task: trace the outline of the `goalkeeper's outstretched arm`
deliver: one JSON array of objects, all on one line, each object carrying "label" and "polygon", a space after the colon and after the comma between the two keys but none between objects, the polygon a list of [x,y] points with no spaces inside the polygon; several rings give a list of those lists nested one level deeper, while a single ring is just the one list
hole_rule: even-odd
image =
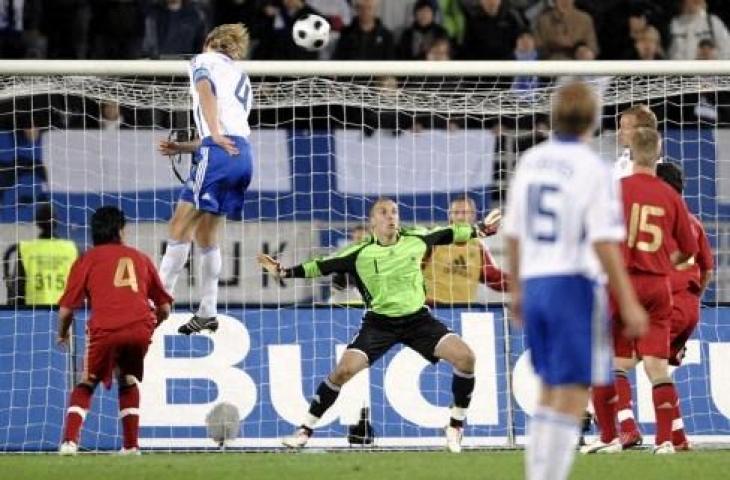
[{"label": "goalkeeper's outstretched arm", "polygon": [[325,258],[309,260],[298,265],[286,268],[282,266],[280,262],[268,255],[260,254],[257,257],[258,263],[270,274],[277,278],[315,278],[328,275],[334,273],[356,273],[355,266],[355,261],[359,252],[368,242],[360,242],[360,243],[352,245],[333,255]]}]

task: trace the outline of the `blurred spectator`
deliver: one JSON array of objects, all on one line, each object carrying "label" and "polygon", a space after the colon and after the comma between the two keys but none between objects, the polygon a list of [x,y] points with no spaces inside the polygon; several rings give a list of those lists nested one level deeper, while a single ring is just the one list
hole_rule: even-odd
[{"label": "blurred spectator", "polygon": [[[524,30],[518,35],[514,51],[514,59],[520,61],[533,61],[538,60],[539,56],[533,34],[528,30]],[[534,89],[539,86],[539,78],[534,75],[523,75],[515,77],[512,86],[512,90],[522,93],[526,95],[532,93]]]},{"label": "blurred spectator", "polygon": [[37,28],[36,22],[39,11],[35,6],[32,0],[29,3],[22,0],[0,0],[0,57],[8,59],[10,58],[14,59],[27,58],[28,50],[29,37]]},{"label": "blurred spectator", "polygon": [[142,0],[94,0],[91,4],[90,37],[90,57],[97,59],[135,59],[140,57],[142,52],[142,46],[145,30],[145,18]]},{"label": "blurred spectator", "polygon": [[313,8],[318,11],[327,19],[330,24],[331,32],[341,32],[345,27],[351,23],[352,19],[352,9],[347,0],[308,0],[309,5]]},{"label": "blurred spectator", "polygon": [[356,11],[357,15],[349,26],[344,30],[332,58],[339,60],[390,60],[394,58],[394,44],[391,32],[383,26],[376,14],[378,6],[378,0],[356,0]]},{"label": "blurred spectator", "polygon": [[[55,305],[63,292],[70,269],[78,254],[76,246],[73,241],[57,238],[58,223],[53,214],[49,203],[41,203],[36,210],[36,224],[39,230],[38,238],[34,240],[22,241],[8,249],[3,256],[3,275],[6,283],[8,303],[12,305],[47,306]],[[15,254],[16,262],[10,261]]]},{"label": "blurred spectator", "polygon": [[499,60],[512,59],[516,40],[518,35],[524,28],[524,24],[518,13],[510,8],[501,0],[480,0],[480,12],[472,18],[467,19],[466,31],[462,51],[462,57],[466,59]]},{"label": "blurred spectator", "polygon": [[438,5],[442,21],[441,23],[448,33],[450,37],[457,45],[462,46],[466,25],[466,19],[460,0],[438,0]]},{"label": "blurred spectator", "polygon": [[426,54],[426,60],[431,61],[447,61],[452,59],[450,39],[446,36],[440,36],[435,38],[430,45]]},{"label": "blurred spectator", "polygon": [[660,60],[664,59],[663,49],[662,48],[660,35],[657,29],[652,26],[647,26],[644,30],[636,35],[635,40],[634,50],[631,55],[627,57],[628,59],[645,60]]},{"label": "blurred spectator", "polygon": [[[332,276],[332,284],[330,297],[327,303],[343,305],[361,305],[363,302],[362,297],[357,287],[357,282],[355,276],[349,273],[338,273]],[[350,238],[348,244],[353,244],[358,243],[366,239],[369,235],[367,227],[363,225],[356,225],[350,232]]]},{"label": "blurred spectator", "polygon": [[318,11],[310,6],[303,0],[282,0],[280,9],[269,1],[264,9],[265,19],[262,25],[261,37],[253,56],[258,59],[305,60],[313,60],[319,58],[319,52],[305,50],[295,44],[292,37],[292,29],[295,22],[300,18],[310,14],[321,15]]},{"label": "blurred spectator", "polygon": [[[412,18],[413,8],[417,0],[382,0],[378,2],[380,7],[376,10],[378,16],[381,20],[384,27],[390,31],[393,36],[394,42],[398,41],[404,31],[410,24]],[[355,4],[357,0],[353,0],[352,3]]]},{"label": "blurred spectator", "polygon": [[717,48],[713,40],[709,39],[704,39],[699,42],[698,46],[696,60],[715,60],[719,59],[719,53]]},{"label": "blurred spectator", "polygon": [[50,59],[82,59],[88,56],[88,45],[87,41],[89,30],[90,11],[89,0],[36,0],[39,6],[38,26],[40,34],[45,37],[45,56]]},{"label": "blurred spectator", "polygon": [[670,53],[670,58],[677,60],[691,60],[696,58],[699,42],[703,39],[711,39],[718,48],[719,58],[726,59],[730,58],[730,35],[724,23],[716,16],[707,12],[705,0],[683,0],[681,13],[672,19],[670,27],[671,42]]},{"label": "blurred spectator", "polygon": [[552,60],[566,59],[573,58],[573,53],[577,44],[585,43],[596,55],[599,51],[592,17],[584,12],[575,8],[573,0],[554,0],[555,6],[547,9],[536,19],[535,34],[538,48],[541,53],[541,58]]},{"label": "blurred spectator", "polygon": [[435,14],[431,0],[418,0],[414,6],[414,20],[412,26],[403,33],[400,43],[400,57],[407,60],[415,60],[424,59],[430,47],[436,38],[442,38],[447,37],[447,32],[443,27],[435,23]]},{"label": "blurred spectator", "polygon": [[[504,292],[507,288],[507,275],[494,265],[494,261],[489,252],[480,239],[474,238],[463,244],[444,245],[434,247],[429,257],[425,260],[423,270],[426,287],[427,302],[431,304],[438,303],[471,303],[477,301],[477,289],[480,283],[484,283],[494,290]],[[467,196],[455,198],[451,203],[449,210],[449,224],[462,223],[475,224],[477,216],[476,205],[473,199]]]},{"label": "blurred spectator", "polygon": [[42,150],[41,133],[36,127],[19,130],[0,132],[0,203],[27,205],[31,205],[48,200],[48,174],[42,159]]},{"label": "blurred spectator", "polygon": [[155,59],[162,57],[180,55],[194,55],[200,51],[204,42],[206,33],[206,26],[202,12],[188,0],[165,0],[160,4],[156,4],[149,12],[146,19],[143,55]]},{"label": "blurred spectator", "polygon": [[596,56],[595,52],[587,45],[581,42],[576,45],[574,50],[573,57],[574,60],[588,61],[595,60]]}]

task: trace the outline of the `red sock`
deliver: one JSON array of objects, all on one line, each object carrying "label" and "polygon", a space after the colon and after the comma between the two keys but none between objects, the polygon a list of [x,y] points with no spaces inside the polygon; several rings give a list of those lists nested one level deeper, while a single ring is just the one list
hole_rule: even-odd
[{"label": "red sock", "polygon": [[138,447],[139,410],[139,392],[137,385],[133,385],[118,389],[120,415],[123,431],[123,447],[127,449]]},{"label": "red sock", "polygon": [[683,422],[678,402],[676,406],[673,411],[672,436],[672,443],[676,446],[682,445],[686,443],[687,439],[685,434]]},{"label": "red sock", "polygon": [[[652,395],[656,419],[656,435],[655,444],[659,445],[667,441],[672,441],[672,425],[677,407],[678,397],[673,383],[664,383],[653,386]],[[660,406],[669,404],[668,407],[659,408]]]},{"label": "red sock", "polygon": [[630,383],[624,371],[617,371],[615,377],[615,385],[617,397],[616,409],[616,413],[621,433],[631,433],[638,430],[636,422],[634,418],[633,409],[632,392]]},{"label": "red sock", "polygon": [[66,423],[63,441],[71,441],[77,444],[79,443],[79,435],[82,424],[90,407],[93,393],[93,388],[84,384],[80,384],[75,387],[71,393],[66,418]]},{"label": "red sock", "polygon": [[592,398],[597,421],[600,429],[601,436],[601,440],[606,443],[611,442],[617,435],[615,416],[616,390],[613,384],[606,386],[593,387],[592,394]]}]

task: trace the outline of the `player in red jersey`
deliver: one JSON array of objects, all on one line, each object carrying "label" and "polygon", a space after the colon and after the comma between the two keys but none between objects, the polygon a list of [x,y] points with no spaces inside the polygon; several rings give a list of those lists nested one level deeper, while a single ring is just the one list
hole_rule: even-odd
[{"label": "player in red jersey", "polygon": [[698,249],[686,205],[680,196],[668,185],[656,177],[655,171],[660,149],[660,137],[656,129],[640,128],[632,134],[631,153],[635,163],[633,175],[622,179],[621,184],[625,218],[628,235],[623,247],[624,258],[633,286],[650,317],[649,332],[637,340],[628,339],[622,333],[621,319],[614,315],[614,339],[616,372],[614,385],[594,388],[593,401],[601,433],[601,439],[581,449],[582,453],[609,453],[621,451],[624,445],[629,446],[641,441],[634,419],[621,418],[623,438],[619,438],[616,426],[616,412],[631,408],[631,392],[626,372],[643,360],[646,373],[653,385],[653,400],[657,426],[654,454],[675,453],[671,438],[674,411],[678,408],[677,393],[668,371],[672,302],[669,276],[675,265],[683,263],[694,256]]},{"label": "player in red jersey", "polygon": [[[93,393],[99,382],[110,388],[113,374],[117,374],[120,415],[123,429],[123,454],[138,454],[139,394],[137,384],[143,378],[143,362],[156,325],[168,318],[172,298],[164,289],[155,267],[147,256],[133,248],[123,244],[125,219],[122,211],[114,207],[101,207],[91,217],[91,227],[94,246],[73,264],[64,294],[60,299],[58,343],[63,346],[69,342],[69,331],[73,318],[73,310],[82,306],[85,299],[89,300],[91,312],[86,328],[87,334],[84,371],[81,381],[72,391],[67,412],[64,436],[58,452],[62,455],[76,455],[78,448],[79,431],[90,406]],[[150,300],[155,304],[154,313],[150,308]]]},{"label": "player in red jersey", "polygon": [[[694,331],[700,319],[700,305],[702,296],[713,276],[714,262],[711,247],[701,221],[695,216],[690,214],[690,218],[699,249],[697,255],[685,263],[676,266],[669,276],[672,290],[673,307],[670,340],[670,352],[668,364],[679,367],[684,357],[686,343]],[[683,183],[682,172],[676,165],[669,163],[657,164],[657,176],[663,180],[681,195],[683,191]],[[676,449],[685,450],[689,449],[689,443],[686,438],[680,410],[676,408],[672,434],[672,441]]]}]

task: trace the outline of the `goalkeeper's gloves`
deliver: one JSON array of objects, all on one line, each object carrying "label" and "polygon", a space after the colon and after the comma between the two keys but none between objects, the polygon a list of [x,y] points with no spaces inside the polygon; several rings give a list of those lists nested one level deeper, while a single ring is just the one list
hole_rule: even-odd
[{"label": "goalkeeper's gloves", "polygon": [[496,234],[499,228],[501,222],[502,216],[500,209],[496,208],[490,211],[484,219],[478,222],[475,226],[479,237],[486,237],[491,236]]},{"label": "goalkeeper's gloves", "polygon": [[270,256],[265,254],[258,254],[257,259],[258,263],[271,275],[278,279],[286,277],[285,271],[281,265],[281,263]]}]

